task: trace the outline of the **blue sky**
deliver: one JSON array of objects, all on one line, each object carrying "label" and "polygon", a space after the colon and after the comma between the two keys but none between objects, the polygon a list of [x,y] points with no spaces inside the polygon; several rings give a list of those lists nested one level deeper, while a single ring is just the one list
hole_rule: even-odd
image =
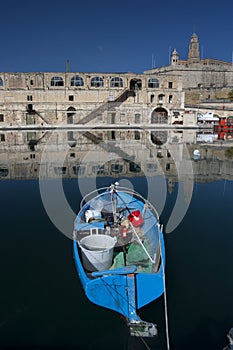
[{"label": "blue sky", "polygon": [[70,60],[70,70],[74,72],[132,72],[139,73],[152,68],[152,62],[156,67],[168,65],[170,52],[176,47],[181,59],[186,59],[190,39],[193,32],[199,36],[200,50],[202,58],[216,58],[231,62],[233,47],[233,0],[223,0],[219,2],[207,0],[186,1],[182,0],[91,0],[8,0],[1,3],[1,27],[0,38],[1,42],[0,71],[10,72],[49,71],[54,72],[66,70],[66,60]]}]

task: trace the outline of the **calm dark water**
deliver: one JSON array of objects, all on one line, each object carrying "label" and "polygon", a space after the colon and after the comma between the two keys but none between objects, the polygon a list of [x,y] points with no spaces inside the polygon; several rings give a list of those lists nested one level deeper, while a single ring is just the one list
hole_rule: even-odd
[{"label": "calm dark water", "polygon": [[[9,180],[0,182],[1,204],[1,239],[0,248],[1,278],[0,349],[90,349],[147,349],[141,339],[130,339],[124,321],[115,313],[96,306],[87,301],[81,288],[73,263],[72,241],[58,230],[49,219],[42,204],[37,180],[20,181]],[[165,235],[166,253],[166,278],[170,344],[171,350],[221,349],[228,344],[226,334],[233,325],[233,310],[232,306],[233,284],[232,272],[233,262],[232,245],[233,247],[232,209],[233,182],[223,180],[209,183],[195,183],[192,200],[186,215],[174,232]],[[159,336],[157,340],[145,340],[150,349],[166,349],[164,313],[164,302],[163,297],[140,310],[140,317],[158,324]],[[76,180],[63,180],[65,192],[72,208],[77,211],[81,197]],[[167,195],[166,205],[161,218],[162,222],[166,223],[176,199],[177,184],[173,192]],[[134,188],[143,194],[148,192],[143,178],[131,178]],[[105,185],[110,179],[100,178],[98,185]]]}]

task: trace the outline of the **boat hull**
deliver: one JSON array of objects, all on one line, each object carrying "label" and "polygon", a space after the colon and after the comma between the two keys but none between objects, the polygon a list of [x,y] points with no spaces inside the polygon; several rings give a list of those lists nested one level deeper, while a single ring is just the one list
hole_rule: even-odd
[{"label": "boat hull", "polygon": [[[122,275],[109,275],[96,278],[88,278],[81,262],[81,253],[76,241],[73,241],[74,249],[74,256],[76,268],[78,274],[87,298],[95,304],[115,311],[130,319],[130,314],[129,305],[130,299],[128,291],[128,274]],[[160,297],[163,293],[164,289],[163,270],[164,266],[161,264],[159,271],[153,274],[149,273],[137,273],[133,274],[134,278],[134,289],[135,287],[137,299],[133,302],[136,303],[136,308],[139,309]],[[165,258],[164,245],[163,237],[161,233],[161,244],[163,259]]]},{"label": "boat hull", "polygon": [[137,314],[138,310],[161,296],[164,291],[164,270],[165,252],[163,234],[160,227],[158,214],[153,206],[139,195],[123,191],[117,192],[114,185],[106,191],[85,202],[77,216],[74,225],[73,244],[75,265],[86,297],[94,304],[114,311],[124,316],[127,322],[132,335],[155,336],[157,332],[155,325],[141,320]]}]

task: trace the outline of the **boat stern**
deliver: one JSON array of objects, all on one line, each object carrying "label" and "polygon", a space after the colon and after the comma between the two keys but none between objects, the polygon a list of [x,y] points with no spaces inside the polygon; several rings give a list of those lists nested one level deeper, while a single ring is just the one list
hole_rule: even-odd
[{"label": "boat stern", "polygon": [[158,332],[156,324],[140,320],[138,321],[132,321],[128,323],[128,326],[130,330],[130,334],[131,336],[142,337],[154,337],[158,335]]}]

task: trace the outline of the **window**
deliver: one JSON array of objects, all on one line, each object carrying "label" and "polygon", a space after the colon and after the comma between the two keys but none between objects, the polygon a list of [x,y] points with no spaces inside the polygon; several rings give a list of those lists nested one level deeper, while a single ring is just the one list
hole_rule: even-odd
[{"label": "window", "polygon": [[35,119],[34,115],[28,114],[27,113],[26,120],[26,124],[29,125],[35,124]]},{"label": "window", "polygon": [[171,95],[169,95],[169,103],[172,103],[172,100],[173,96]]},{"label": "window", "polygon": [[0,141],[3,142],[5,141],[5,134],[0,134]]},{"label": "window", "polygon": [[27,112],[29,113],[33,113],[34,112],[33,105],[34,104],[28,104],[27,107]]},{"label": "window", "polygon": [[122,173],[123,169],[123,165],[118,163],[114,163],[116,164],[111,164],[111,173],[116,174]]},{"label": "window", "polygon": [[129,171],[132,172],[136,172],[134,173],[139,172],[141,171],[141,168],[140,163],[135,163],[131,161],[130,160],[129,167]]},{"label": "window", "polygon": [[158,97],[158,100],[160,103],[163,102],[164,94],[160,94]]},{"label": "window", "polygon": [[150,102],[153,103],[154,101],[154,97],[156,97],[152,94],[150,97]]},{"label": "window", "polygon": [[6,168],[0,168],[0,177],[5,177],[9,174],[9,170]]},{"label": "window", "polygon": [[36,132],[27,132],[27,141],[29,141],[31,145],[32,144],[34,143],[35,145],[36,136]]},{"label": "window", "polygon": [[112,112],[108,112],[107,115],[107,123],[110,124],[115,124],[115,121],[116,113]]},{"label": "window", "polygon": [[130,90],[141,90],[142,88],[142,83],[141,79],[134,79],[136,78],[130,80]]},{"label": "window", "polygon": [[4,122],[4,115],[2,114],[0,114],[0,122]]},{"label": "window", "polygon": [[0,86],[3,86],[3,81],[1,77],[0,80]]},{"label": "window", "polygon": [[73,95],[69,95],[69,101],[74,101],[74,96]]},{"label": "window", "polygon": [[101,141],[103,141],[103,133],[97,133],[97,139]]},{"label": "window", "polygon": [[51,86],[64,86],[64,82],[62,78],[63,77],[60,77],[56,76],[52,78],[51,81]]},{"label": "window", "polygon": [[33,99],[32,95],[28,95],[27,97],[27,101],[32,101]]},{"label": "window", "polygon": [[80,165],[76,165],[72,167],[73,171],[75,175],[80,175],[80,176],[85,174],[85,166]]},{"label": "window", "polygon": [[148,88],[159,88],[159,83],[158,79],[154,78],[152,78],[148,80]]},{"label": "window", "polygon": [[97,174],[101,175],[102,173],[102,175],[106,173],[105,172],[104,165],[100,165],[102,166],[99,166],[97,173]]},{"label": "window", "polygon": [[91,87],[103,87],[103,80],[102,78],[97,76],[97,77],[92,78],[91,81]]},{"label": "window", "polygon": [[135,131],[135,140],[140,140],[140,131],[136,130]]},{"label": "window", "polygon": [[168,84],[168,88],[171,89],[173,88],[173,82],[169,82]]},{"label": "window", "polygon": [[118,77],[113,77],[115,78],[112,78],[110,83],[110,87],[123,87],[123,82],[122,78]]},{"label": "window", "polygon": [[71,80],[71,86],[84,86],[83,78],[77,75],[76,75],[72,77]]},{"label": "window", "polygon": [[67,124],[73,124],[74,122],[74,118],[76,114],[76,111],[74,107],[69,107],[67,110]]},{"label": "window", "polygon": [[115,135],[115,131],[113,130],[109,130],[107,133],[108,140],[115,140],[116,139]]},{"label": "window", "polygon": [[54,171],[56,175],[62,175],[66,174],[66,167],[65,166],[61,167],[57,166],[58,167],[54,167]]},{"label": "window", "polygon": [[135,123],[138,124],[140,123],[140,114],[135,114]]}]

